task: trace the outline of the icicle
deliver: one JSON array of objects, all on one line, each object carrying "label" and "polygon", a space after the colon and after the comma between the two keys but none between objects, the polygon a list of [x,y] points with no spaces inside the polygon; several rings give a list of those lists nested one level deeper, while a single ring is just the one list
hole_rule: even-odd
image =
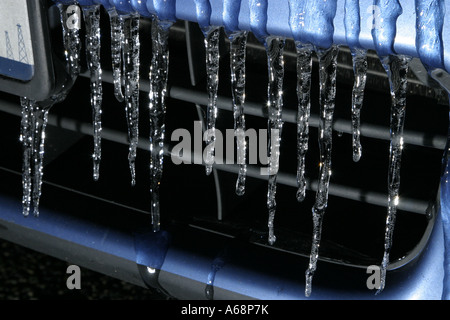
[{"label": "icicle", "polygon": [[319,62],[320,92],[320,116],[319,127],[320,167],[318,188],[315,203],[312,210],[313,216],[313,234],[311,251],[309,265],[306,274],[306,283],[305,294],[308,298],[312,291],[312,280],[317,267],[321,237],[323,217],[327,207],[328,201],[328,192],[331,172],[332,130],[333,118],[335,105],[336,85],[337,57],[339,50],[337,46],[333,46],[329,49],[316,49]]},{"label": "icicle", "polygon": [[23,192],[22,204],[23,206],[23,215],[28,216],[31,211],[31,207],[33,204],[33,214],[39,217],[39,206],[42,184],[45,135],[45,130],[48,120],[48,108],[41,107],[36,101],[21,97],[22,115],[20,141],[22,142],[23,150],[23,172],[22,176]]},{"label": "icicle", "polygon": [[382,59],[382,63],[388,74],[391,90],[392,103],[391,110],[390,129],[391,133],[390,144],[390,150],[388,176],[388,211],[386,219],[386,227],[385,236],[384,253],[381,265],[381,276],[380,289],[376,292],[379,293],[385,288],[386,273],[389,262],[389,257],[392,244],[392,240],[396,217],[397,208],[399,201],[400,175],[401,159],[403,147],[403,131],[406,108],[407,80],[408,64],[411,58],[401,55],[396,56],[389,56]]},{"label": "icicle", "polygon": [[246,161],[247,147],[245,139],[245,116],[244,112],[245,92],[245,87],[246,81],[245,77],[246,71],[245,65],[246,57],[246,48],[248,32],[244,31],[240,31],[229,34],[230,44],[230,62],[231,74],[232,96],[233,103],[234,125],[237,147],[239,170],[236,186],[236,195],[243,195],[245,192],[245,187],[247,167]]},{"label": "icicle", "polygon": [[212,26],[203,30],[205,37],[206,58],[207,80],[208,102],[206,117],[207,138],[205,151],[206,173],[208,176],[212,171],[212,167],[215,160],[215,129],[218,109],[217,108],[217,97],[219,78],[219,61],[220,57],[219,50],[220,28]]},{"label": "icicle", "polygon": [[271,245],[277,240],[274,234],[274,218],[276,211],[276,197],[277,173],[279,166],[279,150],[281,142],[281,137],[283,124],[282,119],[283,95],[284,63],[284,58],[283,56],[285,44],[285,39],[271,36],[265,39],[265,43],[268,60],[268,74],[269,78],[268,89],[268,100],[267,104],[269,117],[268,122],[268,139],[269,143],[268,147],[269,167],[269,177],[267,197],[267,205],[269,212],[269,221],[268,219],[269,235],[268,240]]},{"label": "icicle", "polygon": [[32,157],[34,140],[33,137],[33,107],[30,100],[25,98],[21,98],[22,115],[20,136],[20,140],[22,144],[23,148],[22,178],[23,192],[22,200],[23,212],[22,210],[24,216],[28,216],[31,210],[32,179],[31,176],[32,172],[31,167],[31,161]]},{"label": "icicle", "polygon": [[245,129],[246,131],[244,110],[246,79],[246,52],[248,32],[239,30],[239,16],[241,5],[241,1],[225,0],[223,2],[223,15],[222,15],[225,32],[230,41],[230,60],[232,96],[234,121],[234,131],[236,139],[237,151],[237,158],[239,166],[238,176],[235,189],[237,195],[243,195],[245,192],[245,188],[247,169],[247,145],[245,139]]},{"label": "icicle", "polygon": [[268,173],[269,177],[268,182],[267,202],[268,212],[268,227],[269,231],[268,242],[272,245],[276,241],[276,237],[274,233],[274,219],[276,211],[276,194],[277,174],[279,166],[279,152],[281,140],[281,135],[283,124],[282,119],[283,97],[284,61],[284,55],[285,39],[269,35],[266,28],[268,16],[267,17],[268,0],[249,0],[250,14],[250,26],[252,32],[260,42],[264,44],[266,50],[268,62],[268,99],[267,103],[268,113],[268,150],[269,166]]},{"label": "icicle", "polygon": [[392,99],[390,121],[390,147],[388,177],[388,206],[386,222],[384,249],[384,253],[381,265],[381,276],[380,287],[377,292],[378,295],[384,288],[386,280],[386,273],[389,262],[389,257],[392,246],[392,238],[395,224],[397,208],[399,201],[400,173],[401,159],[403,147],[403,131],[406,107],[406,97],[408,65],[410,58],[403,55],[396,55],[394,48],[394,41],[396,33],[396,23],[397,19],[402,13],[402,8],[398,0],[386,2],[381,0],[374,0],[374,5],[379,7],[379,15],[375,19],[375,25],[372,31],[373,41],[382,64],[386,71],[389,79],[391,98]]},{"label": "icicle", "polygon": [[297,57],[297,94],[298,100],[297,123],[297,189],[296,197],[299,202],[303,201],[306,195],[305,159],[308,148],[309,133],[310,99],[311,77],[313,46],[308,42],[308,33],[306,29],[308,26],[305,22],[308,17],[305,11],[311,6],[305,1],[293,0],[289,0],[289,25],[296,45]]},{"label": "icicle", "polygon": [[153,227],[153,231],[159,231],[160,221],[159,186],[162,178],[163,166],[164,146],[165,124],[164,120],[166,111],[165,99],[167,86],[169,62],[169,49],[168,44],[169,30],[173,22],[155,19],[152,24],[152,40],[153,56],[150,69],[150,91],[149,96],[150,102],[149,106],[150,114],[150,165],[151,181],[150,185],[152,198],[151,212]]},{"label": "icicle", "polygon": [[128,15],[122,15],[120,19],[123,19],[123,30],[124,38],[122,46],[123,53],[124,73],[125,89],[124,93],[125,103],[125,108],[128,127],[129,151],[128,157],[131,176],[131,185],[135,186],[136,180],[135,165],[139,135],[139,70],[140,62],[139,58],[140,52],[139,29],[139,22],[140,18],[138,14],[133,13]]},{"label": "icicle", "polygon": [[360,140],[360,115],[363,104],[364,96],[364,91],[366,83],[367,71],[367,51],[362,49],[352,49],[353,67],[355,78],[352,93],[352,114],[351,118],[352,124],[352,139],[353,161],[358,162],[362,155],[362,148]]},{"label": "icicle", "polygon": [[80,19],[80,10],[78,6],[57,4],[60,11],[66,60],[67,64],[67,70],[69,77],[58,92],[45,101],[39,102],[25,97],[21,97],[22,118],[21,120],[20,139],[23,149],[22,180],[23,190],[22,203],[23,207],[22,212],[24,216],[28,216],[33,205],[33,214],[39,217],[39,206],[42,189],[43,167],[45,139],[45,131],[48,120],[48,110],[55,104],[64,100],[78,75],[80,71],[79,57],[80,51],[79,25]]},{"label": "icicle", "polygon": [[362,154],[362,149],[360,139],[360,115],[363,104],[367,72],[367,50],[363,49],[359,42],[360,28],[360,7],[359,0],[345,0],[345,12],[344,19],[346,40],[352,54],[354,75],[354,82],[352,96],[352,114],[351,118],[352,122],[352,139],[353,161],[357,163],[360,159]]},{"label": "icicle", "polygon": [[219,49],[220,31],[220,27],[210,25],[210,19],[212,10],[210,2],[207,0],[194,0],[196,8],[196,13],[197,21],[205,37],[206,61],[207,88],[208,96],[208,103],[206,117],[206,146],[204,155],[206,167],[206,174],[210,175],[212,171],[212,167],[215,160],[215,141],[216,137],[215,130],[217,114],[217,95],[219,80],[219,66],[220,54]]},{"label": "icicle", "polygon": [[309,134],[310,101],[311,76],[312,62],[312,51],[313,49],[311,45],[304,45],[299,42],[296,42],[297,52],[297,92],[298,100],[297,123],[297,185],[298,189],[296,195],[298,202],[305,200],[306,190],[305,165],[305,159],[308,148]]},{"label": "icicle", "polygon": [[110,21],[111,31],[111,49],[112,69],[114,90],[114,94],[116,98],[119,102],[124,102],[124,96],[122,87],[123,83],[123,79],[122,70],[123,66],[122,57],[122,45],[124,41],[123,27],[123,20],[118,14],[114,7],[110,7],[108,11]]},{"label": "icicle", "polygon": [[100,58],[101,53],[100,52],[100,5],[82,7],[85,20],[86,30],[86,51],[88,67],[90,72],[90,84],[91,90],[90,97],[92,109],[94,146],[93,161],[93,178],[96,182],[99,178],[99,170],[101,158],[101,133],[102,129],[101,116],[102,111],[101,107],[102,103],[102,72]]}]

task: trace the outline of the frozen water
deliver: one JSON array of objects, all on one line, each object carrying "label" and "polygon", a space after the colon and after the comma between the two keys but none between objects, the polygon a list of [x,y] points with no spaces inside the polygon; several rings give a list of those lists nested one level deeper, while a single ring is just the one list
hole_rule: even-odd
[{"label": "frozen water", "polygon": [[212,167],[215,160],[215,142],[216,136],[215,129],[218,109],[217,108],[217,96],[219,80],[219,66],[220,54],[219,50],[220,28],[212,26],[203,29],[205,36],[206,60],[207,81],[208,103],[206,117],[207,138],[205,151],[206,173],[208,176],[212,171]]},{"label": "frozen water", "polygon": [[50,108],[55,104],[64,100],[80,71],[79,56],[80,58],[80,43],[78,23],[80,18],[79,13],[79,7],[75,6],[58,4],[60,12],[63,34],[63,39],[67,66],[67,70],[69,77],[61,87],[59,91],[45,101],[39,102],[22,96],[20,100],[22,111],[22,115],[20,133],[20,139],[23,148],[22,181],[23,190],[22,203],[23,207],[22,212],[24,216],[28,216],[33,205],[33,215],[39,216],[39,206],[42,189],[43,165],[45,146],[45,131],[48,120],[48,113]]},{"label": "frozen water", "polygon": [[316,49],[319,62],[320,94],[319,144],[320,151],[319,176],[319,180],[315,203],[312,209],[313,219],[313,234],[309,265],[306,274],[306,283],[305,294],[308,298],[312,291],[312,280],[317,267],[321,237],[323,219],[328,203],[328,192],[330,179],[332,172],[331,167],[332,135],[332,127],[335,104],[336,88],[337,54],[339,50],[337,46],[333,46],[328,49]]},{"label": "frozen water", "polygon": [[123,22],[123,31],[124,37],[122,45],[123,50],[124,78],[125,88],[124,93],[126,117],[128,126],[129,152],[128,157],[131,176],[131,185],[135,186],[136,178],[135,165],[139,135],[139,75],[140,57],[139,22],[140,18],[138,14],[129,14],[131,15],[122,16]]},{"label": "frozen water", "polygon": [[23,172],[22,178],[23,190],[23,196],[22,200],[23,210],[23,215],[28,216],[31,211],[31,206],[33,206],[33,214],[39,217],[39,205],[42,187],[43,167],[45,135],[45,130],[48,120],[48,108],[41,107],[36,101],[25,98],[21,98],[22,116],[20,138],[23,148],[23,164],[22,168]]},{"label": "frozen water", "polygon": [[367,51],[362,49],[352,49],[353,62],[354,78],[355,76],[354,83],[352,93],[352,113],[351,117],[352,127],[352,139],[353,161],[358,162],[362,155],[362,148],[360,138],[360,118],[361,110],[363,105],[364,97],[364,92],[366,83],[367,73]]},{"label": "frozen water", "polygon": [[345,34],[347,43],[351,50],[353,62],[354,82],[352,96],[352,114],[351,118],[352,122],[352,139],[353,161],[357,162],[360,160],[362,153],[362,149],[360,139],[360,115],[363,104],[367,73],[367,52],[360,44],[359,39],[361,26],[360,25],[360,5],[359,0],[346,0],[344,9],[345,9],[344,21],[345,27]]},{"label": "frozen water", "polygon": [[83,8],[84,17],[86,28],[86,52],[87,62],[90,73],[90,86],[91,90],[90,97],[92,109],[94,146],[94,152],[92,156],[93,160],[93,179],[97,181],[99,178],[99,172],[101,157],[101,138],[102,124],[101,120],[102,108],[102,71],[100,59],[100,51],[101,47],[100,42],[100,5],[96,5],[94,6],[84,6]]},{"label": "frozen water", "polygon": [[248,32],[244,31],[231,33],[229,36],[230,40],[230,59],[231,77],[232,93],[234,122],[234,127],[237,144],[237,149],[239,169],[238,178],[236,184],[236,194],[241,195],[245,194],[245,186],[247,167],[246,161],[247,147],[245,139],[245,118],[244,109],[245,97],[246,75],[246,68],[245,64],[246,60],[246,48]]},{"label": "frozen water", "polygon": [[305,163],[306,154],[308,149],[309,133],[310,101],[311,77],[312,61],[313,47],[310,45],[304,45],[299,42],[296,42],[297,52],[297,92],[298,100],[297,123],[297,185],[298,189],[296,195],[298,202],[305,200],[306,190]]},{"label": "frozen water", "polygon": [[165,126],[165,120],[166,106],[165,101],[169,68],[169,51],[168,42],[169,32],[172,22],[162,21],[155,19],[152,24],[152,41],[153,55],[149,74],[150,84],[149,98],[150,124],[150,180],[151,178],[150,188],[152,199],[151,212],[153,227],[154,231],[158,231],[160,226],[160,214],[159,187],[162,178],[163,166]]},{"label": "frozen water", "polygon": [[123,86],[123,79],[122,70],[123,66],[122,57],[122,45],[124,40],[123,27],[123,21],[113,6],[108,12],[110,21],[111,31],[111,48],[112,70],[113,76],[114,94],[116,98],[119,102],[123,102],[124,98],[122,86]]},{"label": "frozen water", "polygon": [[386,273],[389,262],[389,258],[392,245],[392,240],[396,219],[397,207],[399,202],[400,176],[401,159],[403,148],[403,132],[406,108],[407,82],[407,75],[410,58],[402,55],[391,55],[386,57],[382,58],[382,63],[388,75],[390,86],[392,102],[390,120],[390,130],[391,134],[390,141],[389,166],[388,173],[388,210],[386,220],[385,240],[384,247],[384,253],[381,265],[381,276],[380,289],[376,292],[379,293],[384,289],[386,280]]},{"label": "frozen water", "polygon": [[[269,244],[274,244],[276,237],[274,233],[274,219],[276,211],[276,199],[277,173],[279,165],[279,152],[281,140],[281,136],[283,124],[282,119],[283,95],[284,65],[284,58],[283,56],[285,44],[285,39],[271,36],[266,38],[265,43],[268,61],[268,99],[267,103],[268,115],[268,146],[269,168],[269,176],[267,198],[267,205],[269,213],[268,225],[269,229],[269,233],[268,240]],[[271,136],[275,134],[275,138]]]}]

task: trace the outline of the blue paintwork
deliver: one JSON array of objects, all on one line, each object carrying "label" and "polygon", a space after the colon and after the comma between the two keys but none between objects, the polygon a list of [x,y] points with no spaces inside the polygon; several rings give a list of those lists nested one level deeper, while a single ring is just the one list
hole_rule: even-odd
[{"label": "blue paintwork", "polygon": [[348,46],[352,49],[356,48],[360,48],[361,46],[359,42],[359,38],[361,29],[361,20],[360,15],[361,17],[360,9],[359,0],[345,0],[344,27],[345,25],[345,35]]},{"label": "blue paintwork", "polygon": [[224,28],[227,33],[231,33],[237,31],[239,31],[239,14],[242,0],[223,0],[223,24]]},{"label": "blue paintwork", "polygon": [[419,56],[425,66],[432,66],[442,68],[444,68],[443,52],[444,54],[442,35],[442,31],[444,23],[445,9],[445,4],[443,0],[415,0],[417,28],[416,41],[416,45]]},{"label": "blue paintwork", "polygon": [[[450,13],[450,2],[425,0],[417,4],[426,6],[429,2],[438,8],[430,14],[437,14],[436,26],[443,29],[441,35],[429,35],[430,38],[442,39],[442,44],[435,50],[417,47],[416,42],[416,6],[413,0],[359,0],[359,7],[355,3],[351,11],[345,9],[345,0],[324,1],[320,0],[314,0],[312,5],[306,6],[305,16],[313,17],[324,21],[321,16],[317,16],[317,8],[324,6],[332,6],[326,10],[333,12],[336,5],[335,15],[332,23],[333,32],[328,22],[325,33],[323,28],[303,28],[301,41],[312,42],[316,47],[329,47],[331,37],[334,44],[351,46],[358,44],[364,49],[377,50],[381,55],[396,53],[422,58],[429,68],[443,68],[450,72],[450,53],[447,53],[450,47],[450,23],[447,23],[444,14]],[[238,15],[224,17],[224,5],[236,6],[240,1],[211,0],[207,1],[197,0],[180,0],[175,2],[175,14],[173,10],[173,2],[150,0],[146,1],[147,10],[144,6],[144,0],[111,0],[119,11],[139,12],[143,16],[148,17],[158,12],[167,17],[196,22],[201,25],[226,26],[230,28],[251,31],[255,31],[260,36],[269,34],[289,38],[298,37],[291,32],[290,17],[290,4],[288,0],[267,1],[267,11],[258,13],[267,21],[256,24],[251,14],[250,5],[252,0],[241,0]],[[345,16],[346,12],[356,19],[359,13],[360,25],[359,35],[346,33],[345,24]],[[385,18],[383,23],[387,28],[378,29],[372,36],[373,10]],[[206,14],[199,15],[197,10],[199,5],[207,6]],[[73,0],[53,0],[67,4],[75,3]],[[436,54],[439,50],[443,50],[443,54]],[[239,20],[236,27],[236,16]],[[94,0],[103,2],[108,0]]]},{"label": "blue paintwork", "polygon": [[134,8],[132,7],[131,0],[112,0],[113,3],[118,13],[122,14],[133,13],[135,12]]},{"label": "blue paintwork", "polygon": [[131,2],[133,9],[141,15],[141,16],[149,18],[152,17],[152,13],[148,10],[147,5],[147,0],[131,0]]}]

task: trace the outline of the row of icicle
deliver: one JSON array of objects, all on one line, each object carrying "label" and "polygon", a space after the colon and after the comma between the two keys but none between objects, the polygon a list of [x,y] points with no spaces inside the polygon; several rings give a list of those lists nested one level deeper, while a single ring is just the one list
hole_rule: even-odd
[{"label": "row of icicle", "polygon": [[[319,63],[320,98],[319,145],[320,149],[319,180],[315,203],[312,209],[313,219],[313,234],[310,260],[306,274],[305,296],[309,296],[312,291],[312,279],[317,267],[323,219],[328,200],[328,190],[331,174],[332,126],[335,103],[338,46],[333,44],[333,21],[337,4],[336,0],[320,2],[311,0],[299,1],[289,0],[290,14],[289,21],[297,49],[297,91],[298,97],[297,130],[298,163],[297,170],[297,200],[302,202],[306,195],[305,156],[308,149],[312,55],[316,53]],[[396,20],[402,11],[398,0],[389,1],[374,0],[374,4],[381,7],[383,25],[372,32],[377,51],[389,77],[392,98],[391,121],[391,141],[388,180],[388,210],[386,225],[384,256],[381,264],[382,278],[380,292],[384,287],[399,196],[401,155],[403,147],[403,128],[405,111],[407,76],[409,57],[397,55],[393,49]],[[67,64],[70,78],[58,94],[43,102],[38,102],[25,98],[21,99],[22,108],[21,139],[23,146],[23,213],[26,217],[34,206],[34,215],[39,215],[39,200],[41,192],[45,133],[48,111],[52,105],[63,100],[80,72],[79,59],[81,45],[78,28],[69,28],[67,22],[73,13],[67,12],[70,5],[58,4],[61,15]],[[139,13],[119,14],[112,5],[108,10],[111,27],[111,46],[114,93],[118,101],[124,102],[128,127],[129,149],[129,162],[132,186],[136,183],[135,162],[139,132],[138,128],[139,108]],[[166,109],[165,100],[167,85],[169,59],[168,34],[174,20],[159,20],[155,15],[152,25],[152,43],[153,53],[150,71],[150,88],[149,95],[150,123],[151,215],[154,232],[160,229],[159,186],[162,175],[165,128],[164,120]],[[274,143],[268,146],[269,168],[278,167],[282,122],[284,64],[283,57],[285,38],[268,35],[266,28],[268,0],[249,0],[251,17],[251,30],[266,48],[268,61],[268,82],[267,101],[269,135],[275,131],[278,138],[267,140]],[[239,196],[245,194],[246,166],[245,118],[244,114],[245,94],[245,73],[246,47],[248,31],[242,31],[237,29],[240,1],[224,0],[224,30],[230,41],[230,61],[234,123],[238,152],[241,156],[236,191]],[[210,175],[214,159],[215,125],[217,114],[217,93],[219,78],[219,43],[220,27],[210,25],[211,6],[208,0],[195,0],[198,21],[205,38],[208,98],[206,129],[211,133],[207,142],[206,173]],[[82,6],[86,30],[86,52],[91,81],[91,103],[93,110],[94,149],[93,158],[94,166],[93,173],[94,180],[98,180],[101,155],[101,130],[102,74],[100,59],[100,5]],[[355,77],[352,102],[353,161],[360,161],[362,150],[360,140],[360,113],[363,102],[367,67],[366,50],[359,45],[359,1],[345,0],[345,22],[347,41],[352,52]],[[269,236],[267,241],[271,244],[275,243],[274,226],[277,174],[269,174],[267,198]],[[306,29],[323,26],[325,40],[330,46],[317,46],[305,36]]]}]

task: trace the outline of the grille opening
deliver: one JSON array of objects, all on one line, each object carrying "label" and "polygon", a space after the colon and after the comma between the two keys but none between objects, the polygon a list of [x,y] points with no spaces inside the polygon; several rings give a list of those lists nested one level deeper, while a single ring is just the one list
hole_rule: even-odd
[{"label": "grille opening", "polygon": [[[91,109],[89,101],[89,85],[87,77],[80,77],[65,101],[53,107],[50,113],[57,125],[49,125],[46,146],[46,162],[41,205],[54,208],[72,206],[76,201],[78,192],[105,200],[105,208],[91,207],[87,204],[77,204],[70,214],[85,215],[89,219],[112,219],[112,215],[122,218],[124,228],[132,228],[127,222],[130,214],[136,214],[140,223],[150,223],[149,209],[150,205],[148,160],[149,152],[138,148],[137,164],[137,185],[131,188],[127,157],[128,145],[103,139],[100,178],[98,182],[92,181],[92,137],[85,133],[81,133],[83,125],[91,123]],[[380,202],[387,201],[387,170],[389,141],[362,136],[363,155],[359,163],[353,163],[351,153],[351,136],[345,132],[340,138],[336,131],[333,140],[333,173],[328,207],[324,220],[320,253],[321,259],[361,266],[380,263],[383,252],[386,207]],[[207,230],[233,236],[244,241],[267,245],[267,212],[266,203],[267,181],[258,177],[247,176],[246,194],[240,198],[234,191],[237,173],[227,172],[231,167],[218,167],[223,219],[217,220],[217,197],[213,175],[206,177],[204,167],[196,165],[175,165],[166,155],[161,190],[161,228],[173,223],[188,224]],[[413,250],[422,238],[429,221],[426,210],[435,202],[440,177],[442,150],[433,146],[439,137],[446,137],[448,121],[446,108],[441,106],[440,94],[425,90],[414,82],[408,98],[405,132],[417,132],[425,146],[407,144],[403,154],[401,178],[401,202],[409,200],[420,213],[399,209],[391,254],[391,261],[402,259]],[[283,129],[275,222],[276,241],[273,248],[309,256],[312,228],[311,213],[315,192],[309,188],[304,203],[297,203],[295,196],[296,144],[296,124],[286,121]],[[185,128],[192,132],[194,122],[199,120],[194,100],[205,101],[207,85],[201,80],[195,87],[191,86],[186,51],[183,22],[178,22],[171,30],[169,84],[166,121],[166,144],[170,150],[170,135],[176,128]],[[115,100],[111,84],[106,79],[110,70],[109,23],[106,15],[102,11],[102,66],[105,73],[102,122],[104,127],[118,133],[126,141],[126,125],[123,105]],[[390,97],[385,78],[369,74],[361,118],[362,125],[369,124],[380,126],[388,133]],[[251,38],[247,56],[247,102],[258,106],[264,114],[267,83],[266,58],[261,46]],[[144,140],[148,138],[147,81],[151,51],[149,21],[141,19],[141,58],[140,135]],[[8,151],[8,157],[1,157],[1,167],[21,173],[21,148],[18,140],[20,119],[2,112],[3,124],[1,128],[4,148]],[[350,120],[352,78],[349,72],[349,54],[343,47],[339,60],[335,122]],[[297,106],[294,46],[289,40],[286,55],[284,114],[295,114]],[[307,162],[307,176],[313,184],[318,174],[318,159],[317,128],[311,126]],[[228,46],[221,57],[219,88],[219,99],[230,100]],[[233,126],[232,112],[220,108],[216,127],[223,132]],[[318,116],[318,100],[317,65],[314,63],[311,100],[311,113]],[[267,119],[258,116],[246,115],[246,128],[263,129],[267,128]],[[2,192],[12,192],[19,199],[21,195],[20,175],[16,174],[11,188]],[[62,188],[73,190],[73,200],[61,198],[56,190]],[[5,105],[19,104],[17,97],[1,94]],[[75,119],[78,125],[74,130],[67,130],[64,119]],[[182,96],[185,90],[192,93],[192,97]],[[336,195],[342,192],[355,200]],[[11,175],[3,170],[5,176]]]}]

